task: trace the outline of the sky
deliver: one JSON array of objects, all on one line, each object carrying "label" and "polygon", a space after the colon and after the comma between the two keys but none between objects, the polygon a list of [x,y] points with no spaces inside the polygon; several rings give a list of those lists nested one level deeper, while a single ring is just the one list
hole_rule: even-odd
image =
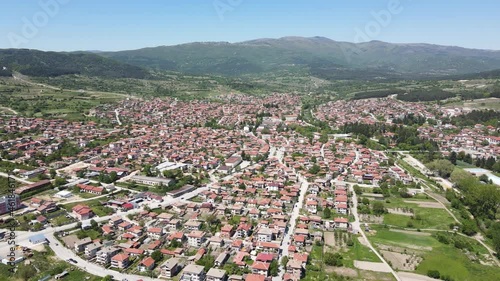
[{"label": "sky", "polygon": [[324,36],[338,41],[359,42],[377,40],[396,43],[427,43],[459,46],[471,48],[500,50],[500,1],[494,0],[328,0],[136,0],[1,0],[0,5],[0,48],[26,48],[56,51],[93,50],[114,51],[194,42],[215,41],[237,42],[261,38],[278,38],[286,36]]}]

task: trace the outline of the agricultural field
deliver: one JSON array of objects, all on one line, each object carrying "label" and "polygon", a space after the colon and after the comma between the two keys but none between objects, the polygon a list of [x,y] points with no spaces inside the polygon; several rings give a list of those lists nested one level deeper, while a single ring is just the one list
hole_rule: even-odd
[{"label": "agricultural field", "polygon": [[434,234],[424,232],[408,231],[404,231],[378,226],[374,226],[368,235],[369,239],[391,265],[395,269],[406,271],[413,271],[418,274],[427,275],[429,270],[436,270],[440,272],[441,276],[448,276],[457,281],[480,280],[495,280],[499,270],[493,264],[485,248],[472,239],[458,234],[439,232],[445,237],[449,237],[450,241],[447,244],[440,242]]},{"label": "agricultural field", "polygon": [[88,116],[90,110],[100,104],[107,103],[112,103],[125,98],[120,94],[100,92],[87,92],[83,90],[69,90],[35,84],[24,83],[10,79],[4,78],[0,80],[0,104],[6,111],[6,107],[13,114],[30,117],[61,118],[74,121],[81,120],[92,120],[92,117]]},{"label": "agricultural field", "polygon": [[468,101],[463,101],[446,104],[446,107],[452,108],[456,107],[460,107],[465,109],[482,110],[490,109],[495,110],[500,110],[500,99],[498,98],[488,98],[484,99],[480,99]]}]

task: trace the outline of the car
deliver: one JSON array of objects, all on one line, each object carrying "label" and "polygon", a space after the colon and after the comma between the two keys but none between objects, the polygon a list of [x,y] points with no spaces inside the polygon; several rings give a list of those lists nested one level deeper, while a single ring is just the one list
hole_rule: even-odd
[{"label": "car", "polygon": [[71,258],[67,259],[71,262],[76,264],[77,263],[78,263],[75,259]]}]

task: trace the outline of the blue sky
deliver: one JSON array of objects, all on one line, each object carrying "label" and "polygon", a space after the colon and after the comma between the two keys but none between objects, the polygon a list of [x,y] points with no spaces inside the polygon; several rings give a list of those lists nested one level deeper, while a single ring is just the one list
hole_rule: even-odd
[{"label": "blue sky", "polygon": [[[357,42],[368,40],[378,40],[400,43],[428,43],[500,50],[500,1],[492,0],[473,1],[467,0],[305,0],[139,0],[31,0],[0,1],[0,48],[10,48],[14,47],[61,51],[86,50],[119,50],[202,41],[223,41],[236,42],[259,38],[276,38],[286,36],[322,36],[341,41]],[[44,9],[42,3],[49,3],[52,9]],[[374,14],[386,15],[379,21]]]}]

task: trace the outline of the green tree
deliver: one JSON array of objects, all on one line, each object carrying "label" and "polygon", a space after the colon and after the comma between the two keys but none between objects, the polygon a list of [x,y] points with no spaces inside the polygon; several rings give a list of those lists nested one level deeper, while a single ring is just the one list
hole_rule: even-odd
[{"label": "green tree", "polygon": [[55,169],[50,169],[50,171],[49,171],[51,179],[55,179],[55,178],[57,174]]},{"label": "green tree", "polygon": [[375,215],[381,215],[385,213],[385,208],[383,202],[379,201],[376,201],[372,203],[372,210]]},{"label": "green tree", "polygon": [[158,250],[154,251],[151,255],[151,259],[152,258],[156,261],[154,262],[158,262],[162,260],[163,256],[163,254]]},{"label": "green tree", "polygon": [[118,178],[117,173],[114,171],[113,171],[109,174],[109,178],[110,182],[115,182]]},{"label": "green tree", "polygon": [[287,265],[289,260],[287,256],[283,256],[282,261],[281,259],[281,264],[285,269]]},{"label": "green tree", "polygon": [[315,175],[319,173],[320,171],[320,166],[316,164],[314,164],[309,170],[308,172],[311,174],[314,174]]},{"label": "green tree", "polygon": [[457,153],[454,151],[453,150],[450,154],[449,158],[448,158],[450,162],[454,165],[458,164],[457,163]]},{"label": "green tree", "polygon": [[354,185],[354,191],[357,195],[361,195],[363,193],[363,189],[358,185]]},{"label": "green tree", "polygon": [[497,221],[492,224],[489,230],[489,235],[492,239],[495,251],[497,252],[497,256],[500,256],[500,222]]},{"label": "green tree", "polygon": [[454,166],[449,160],[441,159],[439,160],[435,160],[427,164],[426,166],[429,170],[438,172],[438,174],[442,177],[449,177],[452,172],[453,172],[455,167]]},{"label": "green tree", "polygon": [[214,264],[215,260],[213,256],[209,254],[208,254],[206,255],[205,255],[199,260],[195,263],[198,265],[204,266],[205,273],[206,271],[207,273],[209,269],[214,267]]},{"label": "green tree", "polygon": [[271,276],[278,276],[279,266],[278,261],[276,259],[272,259],[274,260],[270,263],[269,269]]},{"label": "green tree", "polygon": [[341,254],[339,253],[333,253],[329,252],[324,254],[324,261],[326,265],[339,267],[343,265],[343,258]]},{"label": "green tree", "polygon": [[330,208],[326,207],[323,211],[323,218],[326,219],[330,218],[331,216],[331,212]]}]

